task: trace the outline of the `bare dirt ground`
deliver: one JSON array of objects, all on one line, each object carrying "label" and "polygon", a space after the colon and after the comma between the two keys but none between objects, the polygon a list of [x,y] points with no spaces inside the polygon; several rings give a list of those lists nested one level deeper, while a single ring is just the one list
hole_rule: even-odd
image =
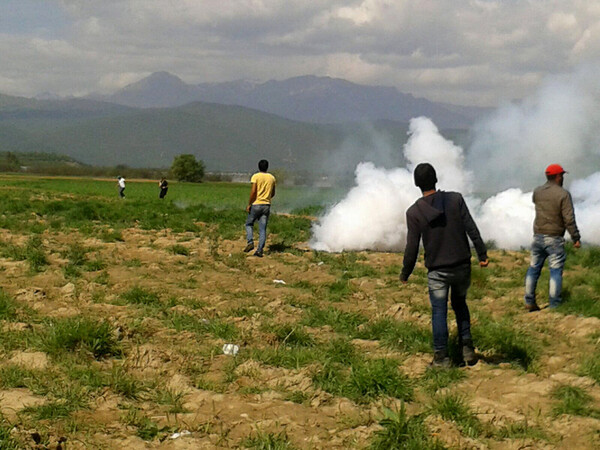
[{"label": "bare dirt ground", "polygon": [[[277,344],[270,327],[301,321],[303,302],[364,315],[370,320],[385,317],[429,327],[429,309],[425,285],[416,281],[401,287],[390,267],[401,266],[401,254],[361,252],[356,263],[372,267],[378,275],[350,278],[351,291],[340,301],[331,302],[320,287],[340,279],[329,263],[300,244],[293,252],[269,253],[262,259],[242,254],[243,240],[214,242],[192,233],[153,232],[130,228],[123,233],[124,242],[109,243],[77,234],[43,233],[42,238],[50,263],[41,273],[31,274],[25,261],[0,258],[1,287],[21,305],[43,318],[89,317],[110,322],[124,347],[123,357],[89,362],[94,369],[109,373],[116,363],[144,388],[136,398],[127,398],[109,385],[90,393],[88,405],[59,420],[33,418],[26,409],[46,404],[50,399],[26,387],[0,389],[0,410],[13,429],[12,433],[27,448],[62,448],[58,438],[67,438],[66,448],[199,449],[248,447],[248,437],[260,433],[284,433],[293,448],[368,448],[379,425],[383,408],[400,408],[400,400],[383,396],[363,404],[323,391],[313,383],[314,363],[294,368],[272,366],[253,358],[252,351]],[[600,409],[600,386],[592,379],[577,374],[583,357],[597,349],[600,319],[567,315],[546,309],[532,315],[522,312],[520,281],[499,291],[495,288],[503,281],[524,274],[526,253],[492,251],[488,289],[479,300],[470,300],[471,308],[498,318],[510,313],[513,326],[537,337],[542,343],[536,365],[528,371],[485,352],[477,365],[460,369],[466,376],[439,392],[457,393],[468,403],[481,423],[495,427],[524,422],[543,431],[545,437],[468,436],[456,423],[432,412],[425,421],[432,435],[449,448],[514,449],[534,448],[587,449],[600,448],[600,420],[590,417],[553,413],[552,390],[561,385],[582,387],[593,399],[591,407]],[[406,404],[409,415],[425,412],[433,397],[419,386],[432,354],[399,351],[376,340],[352,339],[352,343],[365,358],[395,358],[399,367],[416,385],[415,398]],[[36,372],[42,377],[62,362],[36,348],[23,348],[2,353],[2,366],[15,366]],[[183,313],[201,321],[231,324],[239,331],[233,339],[220,338],[209,332],[178,331],[164,321],[169,313]],[[75,240],[89,249],[88,257],[103,261],[106,268],[67,278],[63,269],[67,262],[63,251]],[[161,300],[177,299],[159,313],[140,305],[122,303],[119,296],[135,286],[159,294]],[[41,325],[22,319],[2,323],[3,334],[25,332]],[[330,325],[306,327],[307,333],[319,342],[327,342],[337,335]],[[140,416],[157,425],[159,432],[150,437],[142,435]],[[173,405],[156,399],[161,392],[179,398],[178,412],[169,412]],[[22,243],[27,238],[6,232],[0,233],[3,242]],[[237,357],[223,354],[221,348],[226,342],[240,346]],[[44,441],[37,445],[30,435],[40,432]],[[188,254],[175,254],[174,245],[185,247]],[[472,328],[480,326],[475,313]],[[290,400],[293,393],[302,400]]]}]

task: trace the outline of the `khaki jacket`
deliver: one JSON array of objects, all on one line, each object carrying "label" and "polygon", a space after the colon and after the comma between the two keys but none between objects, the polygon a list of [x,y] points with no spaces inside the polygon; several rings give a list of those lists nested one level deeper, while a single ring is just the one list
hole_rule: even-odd
[{"label": "khaki jacket", "polygon": [[580,240],[580,234],[576,224],[575,216],[572,199],[569,192],[554,182],[548,181],[543,185],[536,188],[533,194],[533,201],[535,205],[536,216],[534,222],[534,233],[553,236],[564,236],[565,229],[568,231],[573,241],[575,242]]}]

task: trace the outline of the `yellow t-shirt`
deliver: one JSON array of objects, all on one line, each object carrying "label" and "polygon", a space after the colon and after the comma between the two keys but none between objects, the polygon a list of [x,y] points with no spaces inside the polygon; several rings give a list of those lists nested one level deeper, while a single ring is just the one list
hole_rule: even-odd
[{"label": "yellow t-shirt", "polygon": [[274,176],[269,173],[263,172],[258,172],[253,175],[251,179],[251,183],[256,183],[257,193],[256,199],[253,204],[255,205],[264,204],[271,204],[271,199],[274,188],[276,184],[276,180]]}]

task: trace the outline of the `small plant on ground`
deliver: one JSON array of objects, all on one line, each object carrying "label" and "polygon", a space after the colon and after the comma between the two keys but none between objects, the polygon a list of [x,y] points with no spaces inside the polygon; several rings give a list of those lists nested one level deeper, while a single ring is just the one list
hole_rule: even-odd
[{"label": "small plant on ground", "polygon": [[445,448],[442,443],[431,437],[430,433],[425,424],[422,416],[414,416],[410,417],[407,415],[404,403],[402,403],[399,411],[394,411],[387,408],[384,409],[384,416],[379,423],[383,429],[374,432],[374,437],[369,448],[373,450],[441,450]]},{"label": "small plant on ground", "polygon": [[180,244],[176,244],[171,247],[170,246],[170,250],[173,254],[178,255],[189,256],[189,252],[188,248]]},{"label": "small plant on ground", "polygon": [[112,326],[107,322],[103,321],[99,322],[85,318],[75,317],[73,318],[61,319],[53,321],[47,324],[45,331],[41,336],[41,341],[43,350],[52,355],[59,355],[65,351],[74,351],[82,349],[91,352],[96,359],[111,356],[120,356],[122,352],[120,345],[115,336]]},{"label": "small plant on ground", "polygon": [[360,403],[365,403],[382,396],[388,396],[410,401],[414,393],[410,379],[399,371],[397,361],[386,359],[377,359],[354,363],[349,371],[344,366],[334,363],[327,363],[319,370],[313,374],[313,380],[318,387],[334,395],[346,397]]},{"label": "small plant on ground", "polygon": [[16,304],[15,300],[4,291],[5,290],[0,289],[0,319],[5,320],[11,320],[15,319],[17,315],[16,312]]},{"label": "small plant on ground", "polygon": [[272,432],[267,433],[258,431],[251,436],[242,441],[243,448],[255,450],[292,450],[295,448],[289,440],[287,434],[283,431],[277,434]]},{"label": "small plant on ground", "polygon": [[120,295],[120,299],[126,303],[142,305],[155,306],[160,305],[160,299],[159,295],[151,291],[142,288],[138,286],[136,286],[125,292]]},{"label": "small plant on ground", "polygon": [[30,268],[31,272],[36,273],[42,271],[44,267],[48,265],[48,261],[41,238],[36,235],[31,236],[25,247],[25,256]]},{"label": "small plant on ground", "polygon": [[443,369],[441,368],[428,368],[422,377],[421,382],[423,385],[426,392],[434,393],[441,389],[445,388],[465,378],[466,374],[458,368]]},{"label": "small plant on ground", "polygon": [[553,414],[556,416],[566,414],[580,416],[589,416],[597,418],[600,418],[600,411],[590,407],[590,405],[592,398],[585,390],[579,387],[566,385],[561,385],[552,390],[551,396],[556,400],[553,410]]},{"label": "small plant on ground", "polygon": [[463,397],[453,393],[447,393],[435,395],[429,409],[431,413],[438,414],[444,419],[456,423],[461,432],[470,437],[477,437],[482,433],[483,429],[482,424],[468,405]]},{"label": "small plant on ground", "polygon": [[584,376],[588,376],[596,381],[596,383],[600,383],[600,351],[596,349],[596,352],[591,355],[584,360],[580,368],[579,373]]},{"label": "small plant on ground", "polygon": [[374,322],[367,323],[364,327],[356,336],[363,339],[380,340],[386,345],[401,350],[412,353],[431,351],[431,331],[409,322],[396,321],[388,318],[384,318]]}]

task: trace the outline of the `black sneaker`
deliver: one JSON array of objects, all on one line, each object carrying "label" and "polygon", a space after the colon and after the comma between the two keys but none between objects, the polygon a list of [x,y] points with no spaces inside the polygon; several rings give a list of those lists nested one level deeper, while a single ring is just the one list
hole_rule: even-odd
[{"label": "black sneaker", "polygon": [[529,312],[533,312],[540,311],[540,309],[536,302],[531,304],[525,304],[525,309]]},{"label": "black sneaker", "polygon": [[254,245],[252,242],[247,244],[243,251],[246,252],[248,252],[254,249]]},{"label": "black sneaker", "polygon": [[254,253],[254,256],[261,258],[263,257],[263,252],[258,252],[258,251]]},{"label": "black sneaker", "polygon": [[449,357],[447,351],[436,351],[435,350],[433,359],[430,364],[430,367],[437,368],[450,368],[451,366],[451,362]]},{"label": "black sneaker", "polygon": [[476,364],[478,360],[478,358],[475,352],[473,344],[471,340],[465,340],[462,344],[462,355],[464,361],[467,365],[472,366]]}]

